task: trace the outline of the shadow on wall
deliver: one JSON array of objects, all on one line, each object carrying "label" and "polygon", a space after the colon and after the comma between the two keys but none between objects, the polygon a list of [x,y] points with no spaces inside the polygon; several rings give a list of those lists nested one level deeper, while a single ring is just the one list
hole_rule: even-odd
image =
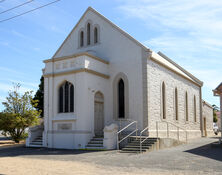
[{"label": "shadow on wall", "polygon": [[222,145],[215,146],[213,145],[219,142],[215,142],[210,144],[209,144],[193,149],[185,151],[185,152],[208,158],[220,161],[222,161]]}]

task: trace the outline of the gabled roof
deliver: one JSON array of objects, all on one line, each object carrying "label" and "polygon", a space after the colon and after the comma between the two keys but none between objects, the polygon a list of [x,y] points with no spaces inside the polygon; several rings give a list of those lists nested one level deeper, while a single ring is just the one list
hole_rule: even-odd
[{"label": "gabled roof", "polygon": [[84,18],[88,11],[91,11],[98,15],[100,17],[108,23],[113,27],[115,28],[121,33],[129,39],[131,40],[138,45],[144,49],[148,51],[150,51],[150,49],[149,48],[145,46],[141,43],[126,32],[124,31],[119,27],[113,23],[108,19],[104,16],[91,7],[88,7],[87,9],[77,23],[66,38],[63,42],[59,48],[52,57],[53,59],[55,56],[60,50],[68,38],[69,38],[72,33],[77,27],[82,20]]},{"label": "gabled roof", "polygon": [[88,7],[87,9],[74,27],[66,38],[63,42],[59,48],[53,56],[52,59],[56,59],[55,56],[60,50],[66,41],[70,36],[74,30],[75,30],[87,13],[89,11],[91,11],[100,17],[125,36],[139,46],[144,49],[144,50],[153,53],[150,55],[157,55],[158,59],[157,59],[159,64],[163,64],[169,69],[173,70],[180,75],[185,78],[193,82],[199,86],[203,86],[203,82],[198,79],[184,69],[162,53],[160,52],[157,54],[147,47],[141,43],[119,27],[113,23],[101,14],[91,7]]},{"label": "gabled roof", "polygon": [[208,106],[209,107],[213,109],[212,105],[207,102],[204,100],[202,100],[202,102],[203,104]]},{"label": "gabled roof", "polygon": [[168,57],[161,52],[159,50],[158,55],[159,55],[166,60],[167,63],[165,64],[169,63],[167,64],[177,72],[186,77],[190,79],[196,83],[200,86],[204,85],[203,84],[203,82],[201,81],[193,75],[187,71],[183,68]]},{"label": "gabled roof", "polygon": [[217,88],[213,90],[214,96],[220,96],[218,95],[222,94],[222,81],[217,87]]}]

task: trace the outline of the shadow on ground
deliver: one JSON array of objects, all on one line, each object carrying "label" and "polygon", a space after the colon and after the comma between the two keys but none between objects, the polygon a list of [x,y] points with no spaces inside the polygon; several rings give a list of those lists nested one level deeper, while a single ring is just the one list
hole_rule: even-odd
[{"label": "shadow on ground", "polygon": [[209,144],[199,147],[185,151],[186,152],[197,155],[209,158],[220,161],[222,161],[222,147],[221,145],[216,146],[214,145],[218,142],[214,142],[214,143]]},{"label": "shadow on ground", "polygon": [[59,149],[41,148],[29,148],[24,146],[26,145],[20,145],[22,146],[12,147],[4,148],[0,148],[0,157],[10,157],[21,156],[25,156],[27,155],[32,156],[50,155],[74,155],[87,153],[94,152],[99,152],[95,150],[91,151],[92,150],[75,150]]}]

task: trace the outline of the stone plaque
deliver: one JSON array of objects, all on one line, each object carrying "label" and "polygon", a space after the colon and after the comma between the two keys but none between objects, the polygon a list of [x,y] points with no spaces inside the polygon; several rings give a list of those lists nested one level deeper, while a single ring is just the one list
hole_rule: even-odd
[{"label": "stone plaque", "polygon": [[72,130],[72,123],[62,123],[61,125],[61,123],[56,126],[58,126],[58,130]]}]

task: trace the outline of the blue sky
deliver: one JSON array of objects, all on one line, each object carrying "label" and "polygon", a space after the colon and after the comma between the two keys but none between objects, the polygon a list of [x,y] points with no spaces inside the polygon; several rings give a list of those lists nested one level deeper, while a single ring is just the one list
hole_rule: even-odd
[{"label": "blue sky", "polygon": [[[222,51],[222,1],[214,0],[203,0],[199,1],[187,0],[157,0],[114,0],[110,1],[100,0],[84,0],[78,1],[62,0],[57,3],[17,18],[4,22],[0,23],[0,86],[0,102],[4,101],[8,91],[13,88],[13,82],[22,84],[21,92],[28,90],[36,91],[42,73],[41,71],[44,66],[42,60],[51,58],[52,56],[77,22],[88,6],[91,6],[142,43],[156,52],[161,51],[173,60],[204,82],[203,90],[203,99],[207,101],[211,104],[219,105],[219,99],[212,96],[212,91],[222,80],[222,63],[221,59]],[[22,7],[0,15],[0,21],[23,12],[50,2],[49,0],[37,0]],[[27,1],[29,0],[6,0],[0,3],[0,12]],[[0,111],[3,107],[0,103]]]}]

